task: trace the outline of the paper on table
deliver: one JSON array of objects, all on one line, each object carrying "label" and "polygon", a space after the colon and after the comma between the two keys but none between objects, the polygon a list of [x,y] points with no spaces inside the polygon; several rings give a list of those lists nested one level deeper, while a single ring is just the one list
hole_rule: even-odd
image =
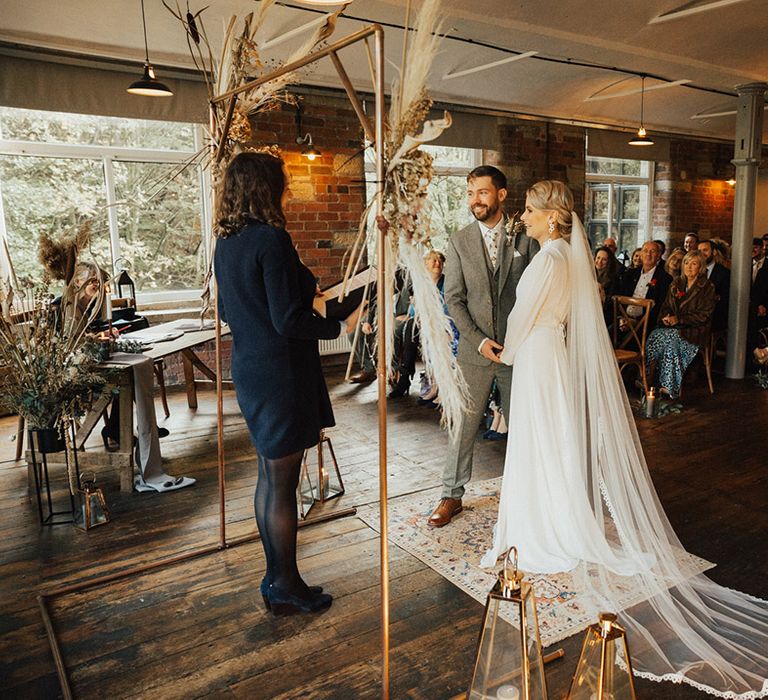
[{"label": "paper on table", "polygon": [[207,319],[203,322],[202,327],[199,320],[193,319],[180,319],[174,322],[174,327],[178,330],[188,332],[213,329],[215,324],[213,320]]},{"label": "paper on table", "polygon": [[184,335],[183,331],[151,333],[153,332],[140,331],[142,332],[137,332],[126,334],[125,337],[131,340],[146,344],[164,342],[174,340],[183,336]]}]

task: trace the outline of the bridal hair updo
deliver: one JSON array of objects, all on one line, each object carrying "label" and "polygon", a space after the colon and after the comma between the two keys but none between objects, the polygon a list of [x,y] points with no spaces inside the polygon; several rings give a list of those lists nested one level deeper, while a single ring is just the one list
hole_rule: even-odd
[{"label": "bridal hair updo", "polygon": [[538,209],[554,211],[557,213],[557,223],[560,233],[566,235],[570,234],[572,223],[572,213],[574,205],[574,198],[572,192],[563,182],[556,180],[544,180],[536,183],[527,190],[526,194],[532,206]]},{"label": "bridal hair updo", "polygon": [[237,233],[250,221],[255,221],[281,228],[285,227],[285,217],[281,202],[287,184],[282,160],[268,153],[262,152],[244,152],[235,156],[229,163],[218,190],[217,209],[215,220],[215,236],[224,238]]}]

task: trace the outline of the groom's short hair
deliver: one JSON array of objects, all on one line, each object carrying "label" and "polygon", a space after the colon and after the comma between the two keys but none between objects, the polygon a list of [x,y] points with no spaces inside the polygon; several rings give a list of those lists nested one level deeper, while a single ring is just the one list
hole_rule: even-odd
[{"label": "groom's short hair", "polygon": [[482,165],[473,169],[467,176],[467,181],[482,177],[490,177],[493,184],[497,189],[507,189],[507,179],[503,172],[494,166],[486,165]]}]

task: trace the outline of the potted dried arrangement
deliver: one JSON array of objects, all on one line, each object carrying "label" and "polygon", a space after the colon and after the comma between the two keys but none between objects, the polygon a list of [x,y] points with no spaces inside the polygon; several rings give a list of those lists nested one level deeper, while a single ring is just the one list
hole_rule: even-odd
[{"label": "potted dried arrangement", "polygon": [[[87,317],[75,320],[65,311],[65,304],[55,304],[45,285],[36,290],[28,289],[12,312],[0,315],[0,365],[4,370],[0,379],[0,405],[20,415],[26,422],[30,435],[30,447],[44,455],[74,447],[68,444],[70,432],[66,429],[74,418],[83,414],[104,389],[106,380],[94,371],[100,345],[86,333]],[[69,450],[65,456],[70,497],[77,493],[78,483],[76,460],[68,458]],[[33,458],[38,502],[43,522],[38,466]],[[50,488],[47,482],[47,461],[44,487],[48,490],[50,511]]]}]

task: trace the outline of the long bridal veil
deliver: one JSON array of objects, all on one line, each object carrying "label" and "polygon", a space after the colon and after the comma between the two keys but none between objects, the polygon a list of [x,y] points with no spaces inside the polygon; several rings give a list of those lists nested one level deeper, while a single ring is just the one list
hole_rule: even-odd
[{"label": "long bridal veil", "polygon": [[677,538],[659,502],[647,468],[640,441],[603,318],[589,245],[582,225],[575,213],[571,241],[570,275],[572,296],[567,338],[578,446],[595,518],[607,536],[623,554],[649,563],[633,581],[642,591],[641,601],[621,610],[621,583],[604,565],[584,563],[576,570],[599,604],[618,611],[630,637],[632,660],[636,674],[649,679],[685,682],[711,694],[727,698],[759,698],[768,696],[768,602],[718,585],[698,571]]}]

